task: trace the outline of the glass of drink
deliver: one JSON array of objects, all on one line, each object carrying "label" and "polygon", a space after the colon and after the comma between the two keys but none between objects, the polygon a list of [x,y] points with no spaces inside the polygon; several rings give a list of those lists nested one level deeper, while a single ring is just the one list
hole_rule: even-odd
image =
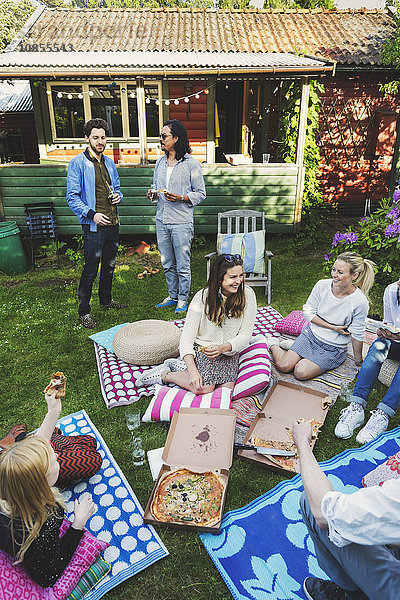
[{"label": "glass of drink", "polygon": [[135,438],[133,441],[133,446],[132,457],[134,466],[141,466],[145,464],[145,452],[143,448],[142,447],[142,442],[141,438]]},{"label": "glass of drink", "polygon": [[138,428],[140,424],[140,411],[138,408],[134,407],[128,407],[125,411],[125,416],[127,428],[128,428],[134,438],[135,438],[134,431],[134,430]]},{"label": "glass of drink", "polygon": [[156,203],[158,200],[158,194],[156,185],[153,183],[150,188],[149,193],[150,198],[151,202]]}]

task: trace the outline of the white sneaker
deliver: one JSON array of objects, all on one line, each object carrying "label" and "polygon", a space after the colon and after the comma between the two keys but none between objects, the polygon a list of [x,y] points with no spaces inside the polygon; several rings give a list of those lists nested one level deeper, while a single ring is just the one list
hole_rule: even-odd
[{"label": "white sneaker", "polygon": [[267,344],[268,348],[269,348],[273,345],[279,345],[279,338],[277,337],[275,337],[270,334],[266,334],[265,337]]},{"label": "white sneaker", "polygon": [[296,340],[286,339],[282,339],[281,341],[280,339],[279,346],[280,348],[287,351],[288,350],[292,347],[295,341]]},{"label": "white sneaker", "polygon": [[359,432],[356,438],[356,441],[361,444],[363,444],[372,440],[382,433],[387,429],[389,422],[389,417],[382,409],[377,409],[371,412],[371,416],[366,424]]},{"label": "white sneaker", "polygon": [[164,365],[171,371],[174,372],[179,371],[183,371],[187,369],[185,362],[181,359],[175,358],[169,358],[164,361]]},{"label": "white sneaker", "polygon": [[156,384],[163,385],[164,383],[162,379],[162,374],[169,370],[164,363],[151,369],[144,371],[136,380],[136,387],[151,386]]},{"label": "white sneaker", "polygon": [[360,426],[364,423],[364,411],[363,407],[359,403],[351,402],[348,407],[341,410],[339,420],[335,428],[334,432],[336,437],[346,439],[350,438],[353,434],[354,430],[355,429]]}]

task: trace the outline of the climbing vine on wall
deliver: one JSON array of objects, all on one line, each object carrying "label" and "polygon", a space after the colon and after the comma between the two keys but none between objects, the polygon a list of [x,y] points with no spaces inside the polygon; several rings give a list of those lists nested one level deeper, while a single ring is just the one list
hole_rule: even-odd
[{"label": "climbing vine on wall", "polygon": [[[320,95],[324,90],[324,86],[316,81],[311,80],[310,85],[309,103],[304,155],[305,177],[302,211],[302,222],[301,231],[297,238],[297,243],[316,245],[325,240],[326,234],[321,224],[321,220],[326,209],[317,175],[319,170],[321,157],[316,138],[316,133],[319,127],[319,115]],[[279,143],[281,159],[285,162],[295,162],[301,95],[301,84],[296,81],[283,82],[281,93],[281,103],[279,133]]]}]

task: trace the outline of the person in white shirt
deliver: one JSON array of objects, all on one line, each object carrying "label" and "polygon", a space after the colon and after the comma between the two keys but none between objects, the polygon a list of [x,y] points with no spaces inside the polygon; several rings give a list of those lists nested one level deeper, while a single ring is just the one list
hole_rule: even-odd
[{"label": "person in white shirt", "polygon": [[164,364],[143,373],[137,381],[137,385],[152,385],[156,383],[173,383],[196,394],[205,394],[221,386],[233,388],[236,380],[238,369],[239,352],[249,344],[252,335],[257,309],[256,298],[253,290],[244,284],[243,262],[240,255],[222,254],[217,256],[211,268],[206,288],[196,293],[189,307],[180,343],[180,354],[183,361],[167,360]]},{"label": "person in white shirt", "polygon": [[[355,429],[361,426],[365,420],[364,411],[369,395],[377,380],[382,364],[387,358],[400,361],[400,334],[392,332],[383,328],[377,331],[378,338],[371,346],[360,370],[348,407],[342,409],[338,424],[335,429],[335,436],[346,439],[351,437]],[[394,415],[400,403],[400,369],[398,369],[384,398],[378,405],[376,410],[371,411],[371,416],[366,424],[358,433],[356,441],[362,444],[372,440],[387,429],[390,417]],[[400,329],[400,280],[391,284],[385,289],[383,301],[384,309],[384,322]]]},{"label": "person in white shirt", "polygon": [[365,319],[368,314],[369,306],[367,295],[374,282],[374,263],[353,252],[345,252],[338,256],[332,268],[332,279],[318,281],[303,308],[304,316],[309,322],[289,349],[280,348],[278,338],[268,336],[268,344],[278,370],[285,373],[293,371],[295,378],[301,380],[310,379],[339,366],[346,358],[349,339],[351,338],[356,364],[362,365],[362,348],[365,326]]},{"label": "person in white shirt", "polygon": [[292,427],[293,438],[297,446],[300,462],[300,468],[304,489],[300,502],[303,518],[313,541],[319,565],[331,579],[331,581],[308,576],[302,584],[307,600],[398,600],[400,595],[400,565],[398,547],[400,540],[400,480],[392,479],[379,486],[361,489],[351,494],[334,491],[331,483],[316,461],[310,446],[312,430],[309,422],[295,422]]}]

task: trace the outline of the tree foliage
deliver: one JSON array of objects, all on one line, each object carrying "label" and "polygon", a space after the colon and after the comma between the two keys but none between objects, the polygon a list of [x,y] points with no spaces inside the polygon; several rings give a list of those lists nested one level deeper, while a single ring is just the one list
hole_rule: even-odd
[{"label": "tree foliage", "polygon": [[[381,53],[381,57],[383,64],[398,67],[400,66],[400,0],[395,0],[390,4],[395,6],[396,11],[393,17],[396,27],[394,33],[384,44]],[[400,85],[400,80],[395,79],[382,86],[382,90],[387,94],[395,94],[398,92]]]},{"label": "tree foliage", "polygon": [[5,47],[10,43],[16,34],[26,22],[35,9],[33,5],[27,0],[19,0],[18,2],[14,2],[11,0],[0,0],[0,51],[4,51]]}]

